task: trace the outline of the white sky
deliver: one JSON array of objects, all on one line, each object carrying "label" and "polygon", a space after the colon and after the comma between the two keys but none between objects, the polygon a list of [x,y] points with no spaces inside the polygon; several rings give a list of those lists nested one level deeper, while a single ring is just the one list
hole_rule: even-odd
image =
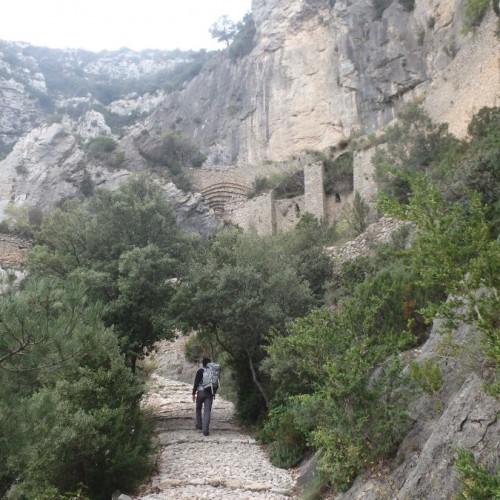
[{"label": "white sky", "polygon": [[183,50],[206,48],[211,49],[224,48],[211,37],[207,29],[221,16],[226,15],[235,22],[240,21],[251,8],[251,0],[2,0],[0,11],[0,39],[11,41],[24,41],[33,45],[56,48],[81,48],[93,51],[114,50],[124,47],[139,51],[148,48],[165,50],[179,48]]}]

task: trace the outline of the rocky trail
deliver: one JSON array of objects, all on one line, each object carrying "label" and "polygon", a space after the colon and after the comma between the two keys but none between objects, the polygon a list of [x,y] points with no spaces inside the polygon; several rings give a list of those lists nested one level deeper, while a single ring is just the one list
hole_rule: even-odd
[{"label": "rocky trail", "polygon": [[183,339],[176,342],[162,345],[155,357],[157,367],[148,382],[148,391],[143,404],[153,411],[156,419],[156,433],[160,448],[157,473],[141,489],[139,494],[131,498],[146,500],[181,499],[288,499],[294,497],[294,478],[291,472],[274,467],[259,444],[239,427],[234,418],[233,404],[219,396],[214,400],[209,437],[194,429],[194,404],[191,399],[191,384],[186,382],[197,369],[182,360]]}]

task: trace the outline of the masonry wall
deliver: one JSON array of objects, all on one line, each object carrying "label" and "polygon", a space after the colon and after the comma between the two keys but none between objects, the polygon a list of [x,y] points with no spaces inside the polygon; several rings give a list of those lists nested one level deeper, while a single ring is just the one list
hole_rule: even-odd
[{"label": "masonry wall", "polygon": [[291,231],[297,224],[301,216],[305,212],[304,207],[304,196],[298,196],[293,198],[280,200],[275,200],[276,230],[279,232]]},{"label": "masonry wall", "polygon": [[377,148],[371,148],[366,150],[355,152],[353,160],[354,163],[353,168],[353,178],[354,192],[358,192],[363,199],[368,202],[372,202],[377,194],[377,187],[374,181],[374,176],[375,170],[372,164],[372,158]]},{"label": "masonry wall", "polygon": [[320,220],[325,220],[325,199],[323,183],[324,175],[324,166],[320,163],[304,166],[304,182],[305,186],[304,203],[304,210],[314,215]]},{"label": "masonry wall", "polygon": [[260,235],[265,235],[274,234],[277,229],[274,192],[272,191],[248,200],[228,202],[225,207],[225,218],[229,220],[234,224],[239,225],[244,231],[254,230]]},{"label": "masonry wall", "polygon": [[325,209],[326,219],[329,223],[333,223],[339,220],[342,216],[344,212],[352,207],[352,202],[355,194],[351,191],[348,192],[342,192],[337,195],[331,195],[325,197]]}]

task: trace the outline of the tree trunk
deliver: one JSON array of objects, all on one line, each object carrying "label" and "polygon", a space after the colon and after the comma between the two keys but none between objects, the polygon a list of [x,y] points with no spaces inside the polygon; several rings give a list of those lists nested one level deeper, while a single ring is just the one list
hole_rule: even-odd
[{"label": "tree trunk", "polygon": [[258,380],[257,378],[255,369],[249,351],[247,350],[246,352],[248,357],[250,369],[251,371],[253,380],[262,396],[265,402],[267,408],[268,406],[269,408],[269,401],[267,396],[262,386]]}]

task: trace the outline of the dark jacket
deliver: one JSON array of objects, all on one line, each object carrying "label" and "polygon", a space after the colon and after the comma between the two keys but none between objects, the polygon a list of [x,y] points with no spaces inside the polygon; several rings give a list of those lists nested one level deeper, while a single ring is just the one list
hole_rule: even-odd
[{"label": "dark jacket", "polygon": [[[203,378],[204,368],[200,368],[196,373],[193,386],[192,395],[194,396],[197,392],[199,387],[202,382]],[[214,397],[217,391],[217,388],[213,389],[211,388],[207,388],[203,390]]]}]

